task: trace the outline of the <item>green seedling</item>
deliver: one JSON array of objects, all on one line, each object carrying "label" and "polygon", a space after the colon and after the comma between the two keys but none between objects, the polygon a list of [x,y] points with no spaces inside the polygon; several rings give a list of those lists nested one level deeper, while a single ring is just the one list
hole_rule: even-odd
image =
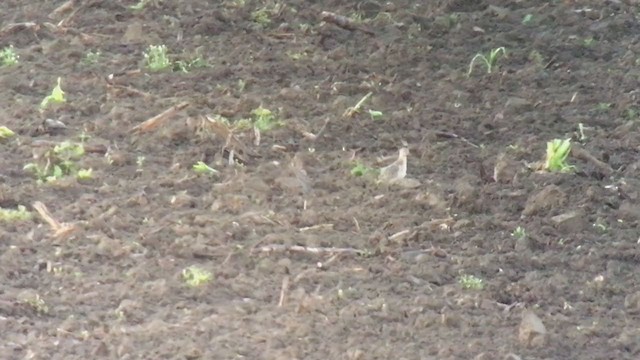
[{"label": "green seedling", "polygon": [[76,178],[79,180],[88,180],[93,178],[93,171],[90,167],[90,169],[80,169],[76,174]]},{"label": "green seedling", "polygon": [[532,14],[529,14],[525,15],[522,21],[522,23],[523,25],[527,25],[531,23],[533,19],[533,15]]},{"label": "green seedling", "polygon": [[589,37],[582,40],[582,44],[583,46],[589,48],[587,47],[591,47],[595,44],[596,40],[592,37]]},{"label": "green seedling", "polygon": [[137,167],[136,172],[141,172],[143,171],[143,167],[146,159],[144,156],[138,156],[136,159],[136,163]]},{"label": "green seedling", "polygon": [[40,108],[43,109],[47,108],[49,104],[53,103],[55,104],[66,103],[65,93],[61,87],[61,79],[59,76],[57,79],[57,84],[52,90],[51,94],[45,97],[41,103]]},{"label": "green seedling", "polygon": [[357,177],[361,177],[370,174],[377,173],[377,169],[370,168],[365,165],[361,163],[357,163],[350,171],[351,175]]},{"label": "green seedling", "polygon": [[566,162],[568,156],[571,150],[571,140],[567,139],[563,140],[559,139],[555,139],[547,143],[546,158],[544,168],[545,170],[553,172],[571,172],[575,167]]},{"label": "green seedling", "polygon": [[201,161],[198,161],[197,163],[193,165],[193,169],[196,173],[209,175],[213,175],[218,173],[218,171],[213,168],[209,166],[205,163]]},{"label": "green seedling", "polygon": [[151,71],[159,71],[167,69],[171,67],[172,63],[168,56],[168,51],[165,45],[161,45],[157,46],[153,45],[150,45],[147,50],[144,54],[146,65]]},{"label": "green seedling", "polygon": [[271,22],[271,17],[272,11],[266,8],[261,8],[251,13],[251,17],[252,21],[259,25],[259,26],[264,27],[268,26]]},{"label": "green seedling", "polygon": [[81,158],[84,154],[84,145],[66,141],[58,145],[43,155],[44,164],[30,163],[24,166],[24,170],[33,172],[39,182],[53,182],[69,175],[77,175],[77,167],[75,162]]},{"label": "green seedling", "polygon": [[208,63],[200,55],[190,60],[178,60],[174,62],[174,71],[179,71],[185,73],[187,73],[194,69],[199,68],[207,67]]},{"label": "green seedling", "polygon": [[385,115],[380,111],[378,111],[369,109],[367,112],[368,112],[372,120],[380,120]]},{"label": "green seedling", "polygon": [[4,67],[8,66],[12,66],[18,64],[19,60],[19,57],[15,51],[14,47],[11,44],[10,46],[3,48],[0,52],[0,66]]},{"label": "green seedling", "polygon": [[211,280],[213,276],[211,272],[208,271],[195,266],[191,266],[182,270],[182,275],[183,279],[188,286],[193,287],[198,287],[207,283]]},{"label": "green seedling", "polygon": [[88,65],[92,65],[98,63],[100,59],[101,53],[100,51],[91,51],[87,52],[84,59],[84,63]]},{"label": "green seedling", "polygon": [[610,110],[612,106],[612,104],[610,103],[601,102],[596,105],[595,110],[602,112],[604,112]]},{"label": "green seedling", "polygon": [[15,209],[10,209],[0,208],[0,222],[9,222],[24,221],[32,219],[32,213],[26,210],[25,206],[20,205]]},{"label": "green seedling", "polygon": [[37,313],[41,315],[45,315],[49,313],[49,308],[45,301],[37,294],[34,296],[30,297],[23,300],[23,302],[33,308]]},{"label": "green seedling", "polygon": [[128,7],[130,10],[139,11],[143,10],[147,4],[151,2],[153,0],[140,0],[137,4],[131,5]]},{"label": "green seedling", "polygon": [[282,122],[278,120],[272,111],[261,106],[251,112],[253,124],[259,131],[263,132],[271,130],[277,127],[282,125]]},{"label": "green seedling", "polygon": [[523,228],[519,226],[511,233],[511,236],[519,240],[526,238],[526,230]]},{"label": "green seedling", "polygon": [[463,289],[470,290],[482,290],[484,287],[484,281],[481,279],[475,276],[471,275],[461,275],[458,280],[459,284],[461,285]]},{"label": "green seedling", "polygon": [[497,64],[498,59],[502,56],[506,56],[506,51],[505,47],[500,47],[492,50],[488,54],[477,53],[472,59],[470,63],[468,72],[467,76],[471,76],[475,63],[479,61],[486,65],[487,70],[487,74],[492,73]]},{"label": "green seedling", "polygon": [[15,134],[12,130],[5,126],[0,126],[0,140],[6,139],[11,137],[15,136]]}]

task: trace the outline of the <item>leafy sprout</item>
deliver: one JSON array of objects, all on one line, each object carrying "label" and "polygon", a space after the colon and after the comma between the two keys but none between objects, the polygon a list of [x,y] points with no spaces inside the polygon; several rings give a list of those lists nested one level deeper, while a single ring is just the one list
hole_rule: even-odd
[{"label": "leafy sprout", "polygon": [[9,138],[15,136],[15,134],[12,130],[5,126],[0,126],[0,140]]},{"label": "leafy sprout", "polygon": [[367,166],[361,163],[356,163],[352,168],[350,172],[352,176],[359,177],[378,172],[377,171],[377,169],[374,169]]},{"label": "leafy sprout", "polygon": [[101,55],[101,51],[90,51],[85,54],[85,57],[83,61],[83,62],[88,65],[94,64],[98,63]]},{"label": "leafy sprout", "polygon": [[0,222],[6,222],[23,221],[28,220],[32,218],[31,212],[27,211],[25,206],[20,205],[15,209],[10,209],[0,208]]},{"label": "leafy sprout", "polygon": [[153,71],[159,71],[164,70],[171,67],[172,63],[168,56],[168,51],[165,45],[150,45],[147,50],[144,54],[145,61],[148,68]]},{"label": "leafy sprout", "polygon": [[546,159],[544,169],[553,172],[571,172],[575,167],[567,163],[567,158],[571,150],[571,139],[555,139],[548,142],[546,152]]},{"label": "leafy sprout", "polygon": [[461,285],[463,289],[476,290],[482,290],[484,287],[484,281],[480,278],[477,277],[473,275],[468,275],[464,274],[459,277],[458,281],[460,285]]},{"label": "leafy sprout", "polygon": [[33,172],[36,176],[39,182],[52,182],[60,179],[68,175],[77,176],[78,172],[75,161],[81,158],[85,152],[82,144],[65,141],[55,146],[52,150],[48,151],[43,158],[45,162],[44,164],[30,163],[24,166],[24,170]]},{"label": "leafy sprout", "polygon": [[197,173],[202,174],[213,175],[218,173],[218,171],[213,168],[209,166],[205,163],[201,161],[198,161],[197,163],[193,165],[193,170]]},{"label": "leafy sprout", "polygon": [[256,128],[262,132],[268,131],[282,124],[276,117],[271,110],[270,110],[261,106],[252,111],[253,124]]},{"label": "leafy sprout", "polygon": [[18,64],[19,60],[19,57],[15,51],[14,47],[11,45],[7,47],[6,47],[1,50],[0,51],[0,66],[4,67],[7,66],[12,66]]},{"label": "leafy sprout", "polygon": [[57,84],[52,90],[51,94],[44,98],[40,105],[41,109],[45,109],[51,103],[66,103],[65,93],[61,87],[61,77],[57,77]]},{"label": "leafy sprout", "polygon": [[383,112],[369,109],[367,112],[368,112],[372,120],[377,120],[382,119],[383,115],[384,116]]},{"label": "leafy sprout", "polygon": [[470,63],[468,72],[466,76],[471,76],[475,63],[479,61],[485,65],[487,69],[488,74],[492,73],[495,67],[500,56],[506,56],[506,51],[505,47],[500,47],[492,50],[488,54],[477,53],[472,59]]},{"label": "leafy sprout", "polygon": [[513,237],[520,240],[525,238],[526,236],[526,230],[522,227],[518,226],[511,234]]},{"label": "leafy sprout", "polygon": [[85,180],[92,179],[93,177],[93,171],[90,167],[90,169],[80,169],[76,174],[76,178],[79,180]]},{"label": "leafy sprout", "polygon": [[182,275],[183,279],[189,287],[198,287],[207,283],[211,280],[213,276],[212,273],[208,271],[195,266],[191,266],[182,270]]}]

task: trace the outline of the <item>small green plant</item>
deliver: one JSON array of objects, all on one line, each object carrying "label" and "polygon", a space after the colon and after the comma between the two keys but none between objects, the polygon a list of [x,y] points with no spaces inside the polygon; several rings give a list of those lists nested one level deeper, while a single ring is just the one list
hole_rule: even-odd
[{"label": "small green plant", "polygon": [[84,155],[84,145],[66,141],[57,145],[51,150],[46,152],[43,158],[45,164],[31,163],[24,166],[24,170],[33,172],[39,182],[53,182],[62,178],[68,175],[76,176],[78,172],[77,167],[75,162]]},{"label": "small green plant", "polygon": [[497,64],[498,59],[502,56],[506,56],[506,51],[505,47],[500,47],[492,50],[488,54],[477,53],[472,59],[470,63],[468,72],[467,76],[471,76],[475,63],[479,61],[486,65],[487,70],[487,74],[492,73]]},{"label": "small green plant", "polygon": [[76,178],[79,180],[88,180],[93,178],[93,171],[90,167],[89,169],[82,169],[78,170],[76,174]]},{"label": "small green plant", "polygon": [[611,109],[612,108],[612,104],[611,103],[601,102],[602,103],[598,103],[595,108],[596,111],[605,112]]},{"label": "small green plant", "polygon": [[533,15],[531,14],[527,14],[523,17],[522,24],[524,25],[528,25],[532,22],[533,18]]},{"label": "small green plant", "polygon": [[144,156],[138,156],[136,159],[136,163],[137,167],[136,172],[141,172],[143,171],[143,167],[146,159]]},{"label": "small green plant", "polygon": [[582,40],[582,46],[588,48],[593,46],[596,42],[596,41],[593,37],[589,37]]},{"label": "small green plant", "polygon": [[218,173],[218,171],[213,168],[209,166],[205,163],[201,161],[198,161],[197,163],[193,165],[193,169],[196,173],[209,175],[213,175]]},{"label": "small green plant", "polygon": [[32,217],[32,213],[26,210],[25,206],[20,205],[15,209],[10,209],[0,208],[0,222],[10,222],[30,220]]},{"label": "small green plant", "polygon": [[271,22],[271,12],[269,9],[265,8],[261,8],[251,13],[251,17],[252,21],[259,25],[259,26],[264,27],[268,26]]},{"label": "small green plant", "polygon": [[85,54],[85,57],[83,61],[86,65],[90,65],[97,64],[99,61],[101,56],[101,52],[99,51],[90,51]]},{"label": "small green plant", "polygon": [[374,169],[363,164],[358,162],[352,168],[350,172],[352,176],[359,177],[365,176],[365,175],[377,173],[379,171],[376,169]]},{"label": "small green plant", "polygon": [[59,76],[57,79],[57,84],[52,90],[51,94],[45,97],[41,103],[40,108],[43,109],[47,108],[49,104],[53,103],[55,104],[66,103],[65,93],[61,87],[61,79]]},{"label": "small green plant", "polygon": [[0,126],[0,140],[7,139],[11,137],[15,136],[15,134],[12,130],[5,126]]},{"label": "small green plant", "polygon": [[526,238],[526,230],[522,227],[518,226],[511,234],[513,237],[519,240]]},{"label": "small green plant", "polygon": [[153,0],[140,0],[139,2],[133,5],[131,5],[128,7],[130,10],[139,11],[143,10],[148,3],[152,1]]},{"label": "small green plant", "polygon": [[182,275],[183,279],[189,287],[198,287],[207,283],[211,280],[213,276],[211,272],[208,271],[195,266],[191,266],[182,270]]},{"label": "small green plant", "polygon": [[484,287],[484,281],[476,276],[463,274],[459,277],[458,281],[462,288],[468,290],[482,290]]},{"label": "small green plant", "polygon": [[167,69],[171,67],[172,63],[168,56],[168,51],[165,45],[150,45],[147,50],[144,54],[146,65],[151,71],[159,71]]},{"label": "small green plant", "polygon": [[1,50],[0,51],[0,66],[4,67],[7,66],[12,66],[18,64],[19,60],[19,57],[15,51],[14,47],[11,45],[7,47],[6,47]]},{"label": "small green plant", "polygon": [[45,315],[49,313],[49,308],[45,301],[37,294],[33,296],[25,299],[24,298],[23,302],[33,308],[37,313],[41,315]]},{"label": "small green plant", "polygon": [[372,120],[378,120],[382,119],[384,115],[383,112],[369,109],[367,112],[368,112]]},{"label": "small green plant", "polygon": [[271,130],[277,127],[282,125],[282,122],[277,119],[273,112],[266,108],[260,106],[251,112],[253,124],[259,131],[264,132]]},{"label": "small green plant", "polygon": [[547,143],[546,157],[544,169],[553,172],[569,172],[576,168],[566,162],[568,156],[571,150],[571,139],[555,139]]},{"label": "small green plant", "polygon": [[178,60],[174,62],[174,71],[179,71],[185,73],[187,73],[194,69],[199,68],[207,67],[208,63],[201,56],[197,56],[193,58],[188,60]]}]

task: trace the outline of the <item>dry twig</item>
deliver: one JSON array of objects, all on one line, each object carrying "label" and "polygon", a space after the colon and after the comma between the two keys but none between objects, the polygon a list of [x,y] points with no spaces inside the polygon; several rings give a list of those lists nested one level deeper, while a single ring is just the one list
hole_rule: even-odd
[{"label": "dry twig", "polygon": [[53,231],[53,237],[58,238],[65,237],[70,234],[78,228],[73,224],[65,223],[61,223],[55,220],[47,208],[42,202],[36,201],[33,205],[33,207],[43,219],[43,220],[49,224]]},{"label": "dry twig", "polygon": [[187,102],[183,102],[179,104],[172,107],[153,117],[134,127],[132,130],[138,132],[145,132],[153,130],[157,128],[166,122],[169,118],[185,108],[190,104]]},{"label": "dry twig", "polygon": [[299,252],[315,254],[348,254],[365,255],[369,253],[365,250],[363,250],[352,248],[319,247],[312,247],[297,245],[270,244],[272,245],[266,245],[257,249],[261,252]]}]

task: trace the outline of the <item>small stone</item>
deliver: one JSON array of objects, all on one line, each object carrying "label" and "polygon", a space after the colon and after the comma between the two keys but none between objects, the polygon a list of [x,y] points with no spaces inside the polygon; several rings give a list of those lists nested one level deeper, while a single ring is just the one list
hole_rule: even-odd
[{"label": "small stone", "polygon": [[565,233],[569,233],[574,234],[583,231],[586,225],[586,218],[584,212],[579,210],[577,211],[572,211],[555,216],[550,219],[554,224],[557,229]]},{"label": "small stone", "polygon": [[522,213],[522,216],[531,216],[550,209],[560,207],[566,203],[567,197],[565,193],[556,185],[548,185],[539,192],[529,197],[526,203],[525,208]]},{"label": "small stone", "polygon": [[519,327],[519,339],[522,344],[528,347],[537,347],[545,344],[546,337],[547,332],[546,328],[539,317],[531,311],[528,310],[524,312],[522,320]]}]

